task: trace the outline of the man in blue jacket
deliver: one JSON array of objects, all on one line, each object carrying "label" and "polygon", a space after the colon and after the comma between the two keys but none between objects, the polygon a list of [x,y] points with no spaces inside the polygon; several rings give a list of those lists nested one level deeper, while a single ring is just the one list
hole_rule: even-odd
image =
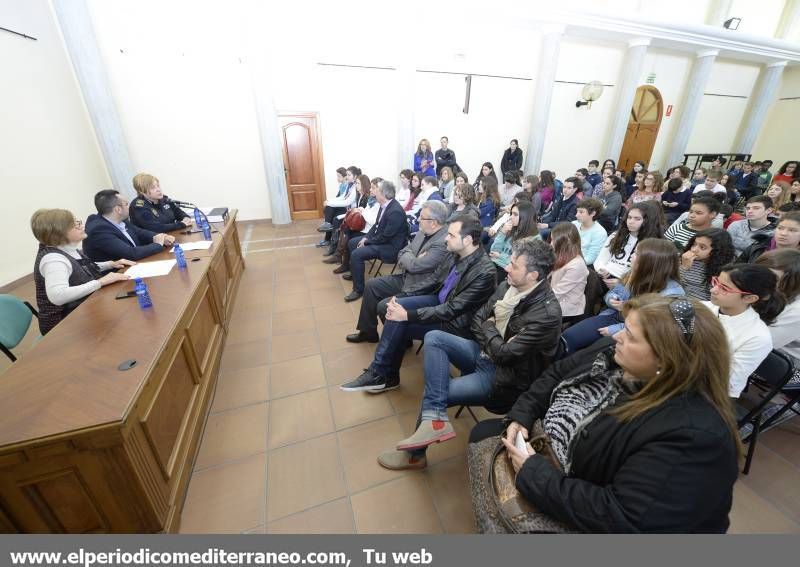
[{"label": "man in blue jacket", "polygon": [[83,252],[95,262],[105,261],[122,258],[130,260],[139,260],[162,251],[165,246],[171,246],[175,240],[173,236],[162,233],[158,234],[132,225],[129,221],[129,203],[119,195],[119,192],[113,189],[99,191],[95,196],[95,204],[98,214],[93,214],[88,217],[85,228],[87,236],[83,243]]},{"label": "man in blue jacket", "polygon": [[408,238],[408,226],[404,209],[394,198],[396,189],[394,184],[388,181],[382,181],[376,193],[376,200],[381,205],[375,224],[365,236],[351,239],[348,243],[350,251],[350,274],[345,274],[344,278],[353,281],[353,291],[344,298],[346,302],[355,301],[363,295],[365,282],[365,261],[377,258],[384,262],[392,263],[396,261],[399,251],[406,246]]}]

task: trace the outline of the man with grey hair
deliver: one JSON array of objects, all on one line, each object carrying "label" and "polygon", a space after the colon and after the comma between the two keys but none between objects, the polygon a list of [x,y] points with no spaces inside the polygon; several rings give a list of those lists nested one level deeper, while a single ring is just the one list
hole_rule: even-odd
[{"label": "man with grey hair", "polygon": [[375,223],[368,233],[361,237],[351,239],[348,243],[350,254],[350,274],[345,274],[344,278],[353,282],[353,291],[344,298],[346,302],[354,301],[361,297],[364,291],[365,267],[365,262],[376,258],[388,263],[396,262],[399,251],[406,246],[408,237],[408,225],[403,207],[395,199],[395,185],[388,181],[382,181],[376,193],[376,200],[380,206]]},{"label": "man with grey hair", "polygon": [[377,329],[377,317],[379,312],[386,313],[385,302],[391,297],[405,290],[411,289],[444,262],[452,262],[452,254],[447,251],[445,239],[447,232],[444,228],[449,209],[442,201],[427,201],[422,206],[419,218],[420,229],[410,244],[401,250],[397,258],[397,266],[401,269],[401,273],[370,279],[366,284],[357,326],[357,332],[347,336],[346,341],[353,343],[368,342],[377,343],[379,339]]},{"label": "man with grey hair", "polygon": [[[424,376],[425,384],[421,409],[415,433],[397,443],[396,449],[380,454],[378,461],[383,467],[395,470],[424,468],[426,464],[425,452],[428,445],[453,438],[457,435],[449,421],[447,407],[461,405],[487,406],[494,412],[505,413],[538,376],[548,367],[556,355],[561,332],[561,309],[547,279],[556,261],[551,246],[537,238],[529,237],[514,242],[511,261],[505,268],[507,275],[494,294],[474,315],[471,325],[474,341],[437,330],[429,331],[425,336]],[[461,370],[461,377],[450,378],[450,364]]]}]

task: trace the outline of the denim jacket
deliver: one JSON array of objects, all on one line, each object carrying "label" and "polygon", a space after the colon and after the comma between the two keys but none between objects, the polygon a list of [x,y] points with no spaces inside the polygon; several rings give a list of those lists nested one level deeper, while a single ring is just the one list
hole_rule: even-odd
[{"label": "denim jacket", "polygon": [[[617,299],[624,302],[631,298],[630,290],[623,283],[619,283],[606,294],[604,300],[608,308],[601,311],[600,315],[611,315],[617,313],[621,320],[621,313],[612,307],[611,308],[610,299]],[[666,282],[666,287],[658,293],[659,295],[666,296],[685,296],[685,292],[681,284],[671,279]],[[608,326],[609,335],[612,336],[625,328],[624,322],[619,322]]]}]

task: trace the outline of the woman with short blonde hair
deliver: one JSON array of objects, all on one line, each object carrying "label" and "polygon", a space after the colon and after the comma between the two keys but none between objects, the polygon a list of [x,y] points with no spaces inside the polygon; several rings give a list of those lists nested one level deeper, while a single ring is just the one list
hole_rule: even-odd
[{"label": "woman with short blonde hair", "polygon": [[31,229],[39,244],[33,272],[39,315],[39,325],[42,336],[48,332],[92,293],[107,284],[129,279],[125,274],[111,272],[103,275],[104,271],[136,264],[128,260],[120,260],[95,263],[85,256],[80,248],[80,243],[86,236],[82,221],[76,220],[72,212],[62,209],[39,209],[31,216]]}]

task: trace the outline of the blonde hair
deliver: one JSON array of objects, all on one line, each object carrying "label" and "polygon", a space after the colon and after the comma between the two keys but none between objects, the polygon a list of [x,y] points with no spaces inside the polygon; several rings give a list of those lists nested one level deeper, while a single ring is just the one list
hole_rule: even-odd
[{"label": "blonde hair", "polygon": [[30,223],[34,237],[42,244],[46,246],[58,246],[68,243],[67,233],[74,227],[76,220],[72,212],[62,209],[40,209],[33,213]]},{"label": "blonde hair", "polygon": [[139,195],[145,196],[147,192],[154,184],[159,182],[158,178],[148,173],[140,173],[134,176],[132,183],[134,188]]},{"label": "blonde hair", "polygon": [[670,305],[676,298],[647,294],[638,298],[634,297],[625,302],[623,313],[626,317],[633,311],[637,312],[647,342],[658,360],[659,372],[656,377],[648,381],[640,391],[609,413],[622,421],[629,421],[681,394],[689,392],[697,392],[718,412],[730,431],[740,457],[742,450],[735,415],[728,388],[730,374],[731,354],[725,331],[713,312],[694,299],[680,298],[681,301],[690,301],[694,310],[694,323],[692,339],[687,340],[671,312]]}]

